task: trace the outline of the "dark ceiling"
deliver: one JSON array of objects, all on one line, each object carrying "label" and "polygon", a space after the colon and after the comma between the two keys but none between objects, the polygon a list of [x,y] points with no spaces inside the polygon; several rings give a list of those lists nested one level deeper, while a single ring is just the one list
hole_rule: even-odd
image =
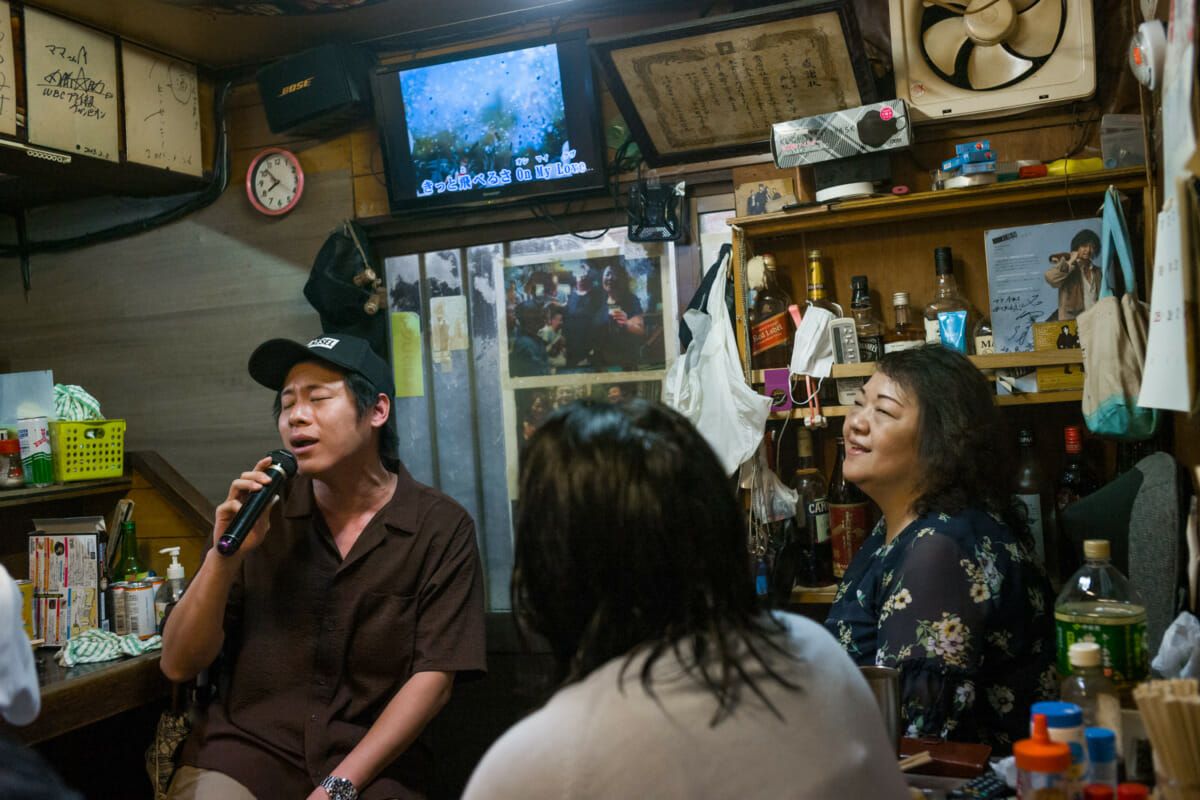
[{"label": "dark ceiling", "polygon": [[[229,13],[212,7],[234,5],[226,0],[35,0],[29,3],[174,56],[214,69],[256,66],[325,43],[374,43],[382,49],[394,41],[398,50],[429,46],[456,38],[468,38],[497,33],[539,20],[594,16],[601,14],[638,13],[661,8],[687,9],[691,17],[719,7],[765,5],[761,2],[723,3],[658,0],[637,3],[608,0],[376,0],[371,4],[339,10],[301,14]],[[244,7],[272,8],[272,3],[240,3]],[[292,1],[287,6],[298,7],[304,3]]]}]

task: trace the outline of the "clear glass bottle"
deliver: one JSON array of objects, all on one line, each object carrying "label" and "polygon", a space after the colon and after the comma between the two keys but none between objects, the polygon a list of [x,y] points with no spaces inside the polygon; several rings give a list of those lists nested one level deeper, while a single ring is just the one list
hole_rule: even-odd
[{"label": "clear glass bottle", "polygon": [[1065,584],[1055,603],[1056,637],[1059,673],[1071,676],[1070,646],[1077,642],[1088,641],[1098,644],[1102,654],[1104,674],[1111,679],[1118,691],[1129,688],[1148,675],[1148,656],[1145,645],[1146,635],[1146,614],[1145,603],[1138,589],[1110,562],[1110,542],[1103,539],[1089,539],[1083,545],[1085,562]]},{"label": "clear glass bottle", "polygon": [[[938,247],[934,253],[937,280],[934,298],[923,311],[926,343],[940,343],[967,354],[967,339],[973,329],[973,321],[967,301],[959,292],[953,270],[952,250],[948,247]],[[957,332],[957,336],[942,335],[943,326]]]},{"label": "clear glass bottle", "polygon": [[914,319],[914,313],[910,305],[909,292],[896,292],[892,296],[894,319],[894,326],[886,331],[884,335],[884,352],[888,353],[925,345],[925,334],[923,325]]},{"label": "clear glass bottle", "polygon": [[1114,684],[1104,672],[1101,649],[1098,643],[1087,641],[1077,641],[1068,647],[1068,658],[1072,671],[1061,683],[1060,696],[1062,701],[1080,706],[1084,728],[1098,727],[1107,729],[1119,735],[1121,730],[1121,717],[1119,695]]},{"label": "clear glass bottle", "polygon": [[840,579],[865,540],[869,532],[869,497],[856,485],[844,476],[845,446],[844,437],[836,438],[837,446],[837,459],[831,477],[828,492],[830,527],[832,546],[832,568],[834,577]]},{"label": "clear glass bottle", "polygon": [[1038,556],[1047,569],[1051,569],[1048,559],[1054,552],[1054,543],[1057,537],[1053,537],[1048,548],[1047,543],[1047,532],[1053,534],[1052,497],[1049,485],[1043,476],[1032,429],[1023,428],[1018,431],[1018,448],[1016,490],[1017,499],[1025,506],[1031,536]]},{"label": "clear glass bottle", "polygon": [[797,581],[806,586],[822,586],[834,583],[827,483],[814,464],[812,434],[802,426],[797,432],[797,467],[790,486],[799,494],[795,518],[798,529]]},{"label": "clear glass bottle", "polygon": [[773,255],[765,253],[762,257],[764,262],[763,283],[756,293],[753,306],[751,310],[752,368],[758,370],[788,367],[791,360],[795,331],[795,327],[788,310],[793,301],[779,283],[776,263]]},{"label": "clear glass bottle", "polygon": [[852,316],[855,321],[856,333],[858,341],[860,360],[864,362],[879,360],[883,353],[883,343],[884,325],[874,310],[870,297],[868,279],[864,274],[851,277],[852,297],[851,306]]}]

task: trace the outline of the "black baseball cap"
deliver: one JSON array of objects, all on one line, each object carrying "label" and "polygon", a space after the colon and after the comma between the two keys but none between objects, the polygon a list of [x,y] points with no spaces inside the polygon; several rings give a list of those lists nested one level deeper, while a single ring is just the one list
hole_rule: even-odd
[{"label": "black baseball cap", "polygon": [[355,372],[366,378],[381,392],[394,399],[395,393],[391,366],[374,351],[365,339],[338,333],[320,335],[305,344],[282,338],[269,340],[257,347],[249,359],[248,370],[253,380],[268,388],[280,392],[290,370],[298,363],[310,361],[324,362],[348,371]]}]

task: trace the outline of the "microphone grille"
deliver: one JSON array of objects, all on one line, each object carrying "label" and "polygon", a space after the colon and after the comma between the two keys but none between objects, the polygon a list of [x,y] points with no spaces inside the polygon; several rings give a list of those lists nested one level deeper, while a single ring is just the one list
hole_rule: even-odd
[{"label": "microphone grille", "polygon": [[274,450],[269,453],[273,463],[278,465],[284,472],[288,478],[292,477],[296,474],[298,467],[296,460],[293,454],[286,450],[279,449]]}]

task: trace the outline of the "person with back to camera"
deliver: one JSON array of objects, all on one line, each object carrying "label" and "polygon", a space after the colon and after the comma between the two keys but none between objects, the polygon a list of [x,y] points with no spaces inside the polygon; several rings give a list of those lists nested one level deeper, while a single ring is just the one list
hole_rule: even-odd
[{"label": "person with back to camera", "polygon": [[463,800],[626,798],[908,798],[908,793],[874,698],[862,675],[819,624],[793,614],[763,611],[754,592],[740,511],[732,485],[705,439],[680,415],[667,407],[635,398],[621,405],[586,399],[555,411],[533,437],[520,480],[512,584],[513,613],[521,629],[548,641],[558,689],[542,707],[506,732],[487,752],[468,783]]},{"label": "person with back to camera", "polygon": [[907,736],[926,736],[991,745],[994,756],[1008,754],[1014,741],[1028,736],[1029,709],[1034,702],[1057,697],[1050,581],[1034,553],[1023,511],[1014,496],[1014,474],[1000,415],[985,378],[964,355],[938,345],[885,354],[842,425],[846,446],[844,474],[878,504],[883,516],[847,569],[825,624],[857,663],[899,669],[901,712]]},{"label": "person with back to camera", "polygon": [[[432,784],[431,752],[422,731],[449,698],[454,681],[481,675],[484,668],[483,585],[473,521],[464,509],[447,496],[414,480],[398,459],[391,368],[363,339],[328,333],[306,344],[274,338],[254,350],[248,365],[253,379],[276,392],[274,411],[284,447],[295,455],[299,472],[234,553],[227,555],[210,546],[188,589],[165,621],[161,668],[172,681],[188,681],[224,652],[220,694],[184,745],[169,797],[204,800],[299,798],[343,800],[425,797]],[[217,509],[212,542],[217,542],[250,494],[269,484],[268,456],[232,482],[227,498]]]}]

